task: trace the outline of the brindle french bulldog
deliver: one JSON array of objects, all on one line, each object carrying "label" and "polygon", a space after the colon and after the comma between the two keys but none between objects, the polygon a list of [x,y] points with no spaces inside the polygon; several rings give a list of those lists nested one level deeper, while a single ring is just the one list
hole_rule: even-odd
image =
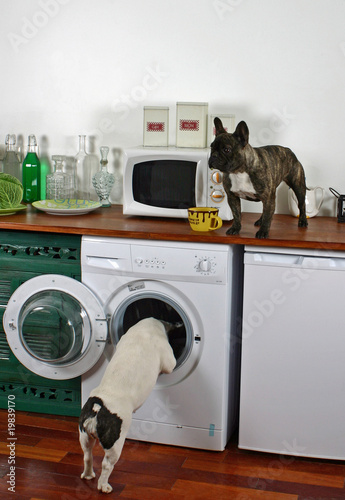
[{"label": "brindle french bulldog", "polygon": [[217,116],[214,120],[216,136],[211,146],[211,154],[209,160],[209,167],[223,172],[223,185],[227,196],[228,202],[233,214],[233,224],[225,234],[239,234],[241,227],[241,209],[240,198],[255,201],[263,201],[263,212],[261,217],[255,222],[255,226],[261,226],[256,234],[256,238],[267,238],[275,208],[276,189],[283,180],[296,194],[300,213],[298,227],[308,227],[306,216],[305,201],[306,190],[305,175],[302,165],[290,149],[280,146],[266,146],[254,148],[248,144],[249,130],[246,123],[242,121],[238,124],[233,134],[226,132],[220,120]]}]

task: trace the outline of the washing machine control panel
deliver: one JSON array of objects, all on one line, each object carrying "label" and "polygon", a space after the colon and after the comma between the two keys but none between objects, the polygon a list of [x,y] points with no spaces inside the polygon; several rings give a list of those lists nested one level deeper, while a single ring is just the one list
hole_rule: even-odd
[{"label": "washing machine control panel", "polygon": [[157,258],[147,258],[145,259],[141,257],[137,257],[135,260],[135,264],[138,266],[143,266],[147,268],[156,269],[165,269],[166,264],[165,259],[161,260]]},{"label": "washing machine control panel", "polygon": [[194,282],[224,284],[228,282],[230,270],[230,262],[233,251],[231,246],[216,244],[209,244],[185,242],[152,241],[108,238],[84,237],[82,251],[82,264],[83,274],[96,272],[105,274],[141,277],[145,278],[175,280]]},{"label": "washing machine control panel", "polygon": [[184,279],[188,278],[192,281],[197,281],[223,283],[227,281],[226,275],[227,263],[227,252],[218,251],[196,250],[189,248],[171,248],[167,247],[161,248],[136,245],[131,248],[133,272],[143,275],[162,276],[174,279]]}]

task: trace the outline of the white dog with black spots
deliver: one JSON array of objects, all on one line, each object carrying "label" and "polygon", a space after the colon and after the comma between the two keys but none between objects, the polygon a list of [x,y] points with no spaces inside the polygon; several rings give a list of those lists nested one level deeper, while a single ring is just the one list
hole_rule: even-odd
[{"label": "white dog with black spots", "polygon": [[153,318],[147,318],[140,321],[128,330],[126,334],[122,336],[116,347],[115,353],[108,365],[99,386],[91,391],[90,396],[82,409],[79,421],[79,439],[84,455],[84,470],[80,478],[89,479],[95,478],[92,450],[97,438],[106,453],[102,462],[102,471],[98,481],[98,490],[108,494],[113,490],[108,481],[109,477],[120,456],[132,419],[132,415],[145,401],[155,386],[158,376],[162,373],[170,373],[174,370],[176,363],[173,351],[168,340],[167,333],[173,326]]}]

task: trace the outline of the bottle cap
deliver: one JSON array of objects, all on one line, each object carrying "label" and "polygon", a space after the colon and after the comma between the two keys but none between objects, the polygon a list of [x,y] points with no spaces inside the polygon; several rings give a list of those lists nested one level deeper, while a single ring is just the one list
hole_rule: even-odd
[{"label": "bottle cap", "polygon": [[29,135],[28,140],[29,147],[30,146],[36,146],[37,144],[36,138],[35,135]]},{"label": "bottle cap", "polygon": [[64,155],[52,155],[52,160],[55,161],[62,162],[66,160],[66,156]]},{"label": "bottle cap", "polygon": [[16,135],[14,134],[8,134],[6,137],[6,145],[15,145],[16,143]]}]

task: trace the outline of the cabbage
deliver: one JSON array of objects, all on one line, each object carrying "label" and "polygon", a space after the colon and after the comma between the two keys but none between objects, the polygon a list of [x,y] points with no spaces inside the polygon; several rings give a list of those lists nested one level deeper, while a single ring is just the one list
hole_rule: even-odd
[{"label": "cabbage", "polygon": [[23,186],[21,182],[15,177],[5,173],[0,173],[0,209],[16,208],[21,203],[23,196]]}]

